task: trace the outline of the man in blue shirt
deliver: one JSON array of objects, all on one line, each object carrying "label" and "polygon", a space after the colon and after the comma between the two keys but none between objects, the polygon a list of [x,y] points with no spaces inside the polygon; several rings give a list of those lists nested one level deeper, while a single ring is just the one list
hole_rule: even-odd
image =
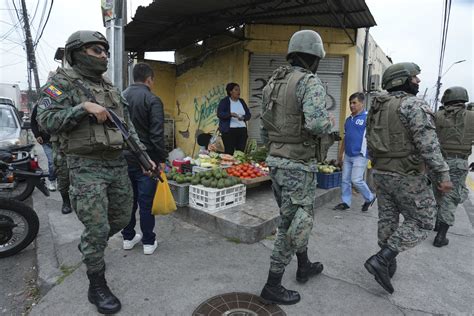
[{"label": "man in blue shirt", "polygon": [[367,147],[365,135],[367,112],[364,107],[364,102],[365,98],[364,94],[359,92],[351,95],[349,99],[351,114],[346,120],[344,127],[345,133],[339,153],[338,158],[339,162],[343,162],[341,192],[342,190],[342,202],[333,208],[336,210],[344,210],[349,209],[351,205],[352,191],[351,183],[353,183],[359,193],[361,193],[365,200],[365,202],[362,207],[362,211],[365,213],[375,200],[375,196],[370,190],[364,180],[364,174],[368,163],[367,152]]}]

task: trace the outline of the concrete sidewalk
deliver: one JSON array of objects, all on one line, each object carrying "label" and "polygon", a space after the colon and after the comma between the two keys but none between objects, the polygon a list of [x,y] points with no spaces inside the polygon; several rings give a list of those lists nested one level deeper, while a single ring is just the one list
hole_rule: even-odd
[{"label": "concrete sidewalk", "polygon": [[[419,246],[398,256],[398,270],[393,279],[395,294],[389,295],[379,286],[363,266],[364,261],[378,249],[376,239],[377,207],[376,203],[366,214],[360,212],[361,198],[355,197],[354,208],[345,212],[331,210],[337,200],[318,209],[309,246],[310,259],[322,262],[325,266],[323,274],[302,285],[295,282],[296,259],[288,266],[283,283],[287,288],[299,291],[303,298],[299,304],[281,308],[289,315],[412,315],[433,314],[474,314],[474,232],[464,209],[461,205],[456,212],[456,224],[449,232],[450,245],[439,249],[432,246],[434,232]],[[143,256],[141,244],[129,252],[121,249],[122,241],[119,235],[113,237],[106,252],[107,276],[110,285],[116,295],[121,299],[123,307],[120,315],[189,315],[205,300],[219,294],[231,292],[246,292],[258,294],[266,280],[273,241],[271,238],[251,245],[237,243],[189,224],[174,215],[156,218],[159,247],[153,256]],[[87,280],[77,247],[82,225],[74,214],[64,215],[60,214],[60,199],[58,193],[53,193],[50,199],[35,193],[34,206],[39,214],[42,227],[37,241],[38,249],[39,279],[44,296],[32,310],[31,315],[96,315],[96,308],[87,301]]]}]

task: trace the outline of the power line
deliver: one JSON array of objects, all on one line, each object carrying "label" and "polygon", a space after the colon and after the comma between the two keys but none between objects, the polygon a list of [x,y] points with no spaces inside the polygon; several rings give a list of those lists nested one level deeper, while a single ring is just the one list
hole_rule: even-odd
[{"label": "power line", "polygon": [[[48,5],[48,1],[46,0],[45,0],[41,16],[40,21],[38,24],[38,30],[40,30],[45,16],[46,10]],[[35,34],[37,35],[35,41],[33,42],[36,42],[36,40],[39,35],[39,33]]]},{"label": "power line", "polygon": [[33,15],[33,16],[30,21],[31,21],[31,23],[33,22],[36,16],[37,11],[39,6],[40,1],[37,1],[37,3],[34,14]]},{"label": "power line", "polygon": [[53,5],[54,1],[55,0],[51,0],[51,3],[49,11],[45,22],[39,36],[36,41],[35,43],[35,47],[37,45],[43,34],[45,28],[49,20]]},{"label": "power line", "polygon": [[[11,10],[8,11],[8,13],[13,24],[16,21],[18,22],[15,25],[17,26],[13,28],[10,33],[6,34],[7,35],[2,38],[5,39],[12,33],[12,31],[16,31],[17,34],[21,41],[24,41],[22,31],[21,33],[18,29],[18,26],[22,26],[21,25],[22,18],[21,20],[15,5],[15,8]],[[15,18],[12,11],[15,11],[17,18],[18,19],[15,19]],[[7,5],[10,10],[10,6],[9,2],[6,2]],[[14,4],[13,0],[12,0],[13,4]]]},{"label": "power line", "polygon": [[[10,49],[10,50],[5,49],[0,47],[0,51],[1,50],[6,53],[11,54],[24,58],[25,56],[26,55],[21,55],[17,53],[10,51],[11,50],[14,48],[15,48],[15,46],[11,48]],[[20,45],[15,45],[18,46]]]},{"label": "power line", "polygon": [[447,39],[449,24],[451,5],[451,0],[445,0],[444,3],[443,16],[443,20],[441,40],[440,55],[439,60],[438,77],[436,87],[436,91],[435,102],[434,106],[436,111],[438,107],[438,102],[439,94],[441,86],[441,81],[444,58],[446,47]]},{"label": "power line", "polygon": [[3,68],[19,64],[24,62],[24,60],[11,64],[0,66],[0,68]]}]

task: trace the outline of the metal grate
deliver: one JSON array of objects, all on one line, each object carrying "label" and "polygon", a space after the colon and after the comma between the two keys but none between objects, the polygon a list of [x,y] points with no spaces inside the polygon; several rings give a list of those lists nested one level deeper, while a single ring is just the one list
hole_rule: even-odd
[{"label": "metal grate", "polygon": [[286,313],[277,305],[266,305],[259,296],[247,293],[234,292],[215,296],[205,301],[193,312],[192,316],[253,316],[257,315],[262,316],[286,316]]}]

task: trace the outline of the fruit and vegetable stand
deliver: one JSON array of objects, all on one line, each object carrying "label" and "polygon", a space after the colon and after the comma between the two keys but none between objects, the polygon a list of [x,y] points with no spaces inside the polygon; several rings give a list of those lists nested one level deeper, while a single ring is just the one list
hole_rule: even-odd
[{"label": "fruit and vegetable stand", "polygon": [[[189,206],[193,208],[200,209],[210,213],[245,203],[246,188],[254,187],[263,182],[270,180],[268,173],[268,168],[264,161],[266,157],[266,152],[261,148],[253,151],[256,157],[237,151],[232,155],[212,153],[206,154],[199,154],[197,159],[173,161],[173,167],[165,174],[169,180],[170,188],[177,206]],[[258,158],[258,162],[252,159]]]}]

